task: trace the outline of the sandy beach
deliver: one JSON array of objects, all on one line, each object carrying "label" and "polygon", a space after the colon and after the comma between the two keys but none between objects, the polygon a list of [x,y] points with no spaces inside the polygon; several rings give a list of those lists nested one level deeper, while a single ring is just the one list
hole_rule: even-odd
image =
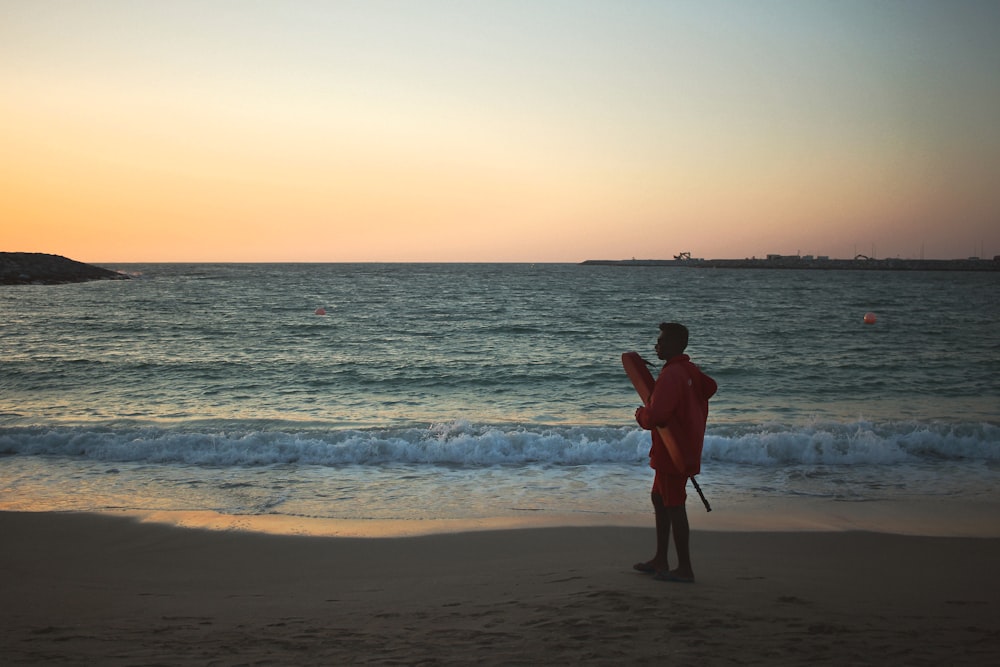
[{"label": "sandy beach", "polygon": [[997,664],[1000,659],[1000,539],[919,537],[860,532],[693,532],[697,584],[662,583],[631,570],[631,563],[650,556],[652,529],[628,527],[581,527],[486,531],[393,538],[300,537],[178,528],[114,516],[0,512],[2,598],[0,631],[5,664],[90,665],[576,664],[769,665],[832,664]]}]

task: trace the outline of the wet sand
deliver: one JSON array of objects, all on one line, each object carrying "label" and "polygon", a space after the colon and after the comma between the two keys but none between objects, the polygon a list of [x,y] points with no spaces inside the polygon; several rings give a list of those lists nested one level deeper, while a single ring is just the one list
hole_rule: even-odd
[{"label": "wet sand", "polygon": [[0,512],[0,610],[4,664],[88,665],[389,664],[521,665],[544,664],[796,665],[809,664],[1000,665],[1000,538],[906,536],[867,532],[695,532],[692,537],[697,584],[662,583],[631,570],[631,563],[651,557],[653,528],[619,527],[533,528],[386,538],[299,537],[170,527],[111,515]]}]

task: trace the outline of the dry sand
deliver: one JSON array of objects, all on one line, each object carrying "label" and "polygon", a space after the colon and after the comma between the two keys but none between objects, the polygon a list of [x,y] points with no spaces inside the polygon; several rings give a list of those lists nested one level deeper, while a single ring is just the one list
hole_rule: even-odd
[{"label": "dry sand", "polygon": [[698,584],[661,583],[631,570],[631,563],[651,556],[652,528],[584,527],[489,531],[397,538],[292,537],[176,528],[117,517],[76,514],[0,513],[0,657],[5,665],[339,665],[343,664],[618,665],[977,665],[1000,664],[1000,539],[915,537],[861,532],[802,532],[770,533],[694,532],[692,538]]}]

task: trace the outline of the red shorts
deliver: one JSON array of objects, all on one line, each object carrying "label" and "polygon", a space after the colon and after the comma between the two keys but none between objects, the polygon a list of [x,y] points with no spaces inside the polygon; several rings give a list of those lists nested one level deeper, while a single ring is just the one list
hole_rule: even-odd
[{"label": "red shorts", "polygon": [[684,505],[686,500],[686,483],[688,478],[683,475],[676,475],[656,470],[653,485],[652,492],[658,494],[666,507],[674,507]]}]

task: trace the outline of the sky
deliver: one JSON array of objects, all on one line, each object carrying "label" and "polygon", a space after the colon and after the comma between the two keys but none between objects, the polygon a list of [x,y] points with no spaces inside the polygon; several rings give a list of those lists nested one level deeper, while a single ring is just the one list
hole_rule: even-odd
[{"label": "sky", "polygon": [[1000,2],[993,0],[358,0],[0,0],[0,250],[60,254],[85,262],[575,262],[587,259],[669,258],[683,251],[704,258],[739,258],[772,254],[947,258],[1000,255]]}]

